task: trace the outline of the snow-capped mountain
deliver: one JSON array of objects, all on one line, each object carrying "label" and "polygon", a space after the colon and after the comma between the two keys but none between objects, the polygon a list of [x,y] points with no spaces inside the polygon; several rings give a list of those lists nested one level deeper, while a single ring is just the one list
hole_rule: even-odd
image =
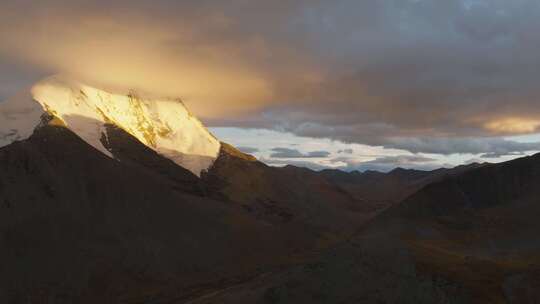
[{"label": "snow-capped mountain", "polygon": [[193,116],[180,100],[143,98],[131,93],[125,94],[115,94],[54,75],[36,84],[18,96],[0,104],[0,148],[16,141],[27,139],[42,122],[44,116],[56,118],[56,122],[68,128],[93,147],[111,157],[115,157],[106,147],[107,136],[106,125],[115,125],[133,136],[146,146],[199,176],[203,170],[207,170],[214,162],[220,152],[220,143],[204,126],[197,118]]}]

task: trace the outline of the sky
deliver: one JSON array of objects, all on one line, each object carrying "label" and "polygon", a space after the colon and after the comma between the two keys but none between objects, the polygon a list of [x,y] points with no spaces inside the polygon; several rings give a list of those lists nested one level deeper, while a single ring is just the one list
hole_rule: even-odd
[{"label": "sky", "polygon": [[499,162],[540,151],[540,35],[540,2],[533,0],[364,0],[291,0],[273,1],[251,0],[212,1],[134,0],[109,1],[101,0],[2,0],[0,12],[0,100],[6,99],[45,76],[61,73],[110,90],[130,88],[151,95],[182,98],[194,113],[221,139],[257,156],[260,160],[273,165],[295,164],[317,169],[330,167],[348,170],[390,170],[398,166],[425,169],[476,162]]}]

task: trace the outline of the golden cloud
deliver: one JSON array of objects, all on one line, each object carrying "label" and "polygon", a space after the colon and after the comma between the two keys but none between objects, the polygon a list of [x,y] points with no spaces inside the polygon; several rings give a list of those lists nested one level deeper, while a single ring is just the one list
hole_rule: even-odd
[{"label": "golden cloud", "polygon": [[[197,41],[192,30],[153,24],[150,20],[145,20],[141,17],[129,16],[119,19],[90,16],[71,18],[61,18],[38,18],[30,24],[15,23],[8,27],[0,28],[0,36],[2,43],[0,51],[16,59],[31,62],[37,66],[73,77],[84,82],[103,87],[113,91],[120,90],[133,89],[149,95],[159,95],[165,97],[181,97],[195,113],[209,118],[245,114],[258,108],[272,96],[271,86],[263,74],[246,64],[240,47],[222,42]],[[264,45],[253,43],[249,52],[265,52]],[[216,18],[216,22],[221,26],[225,26],[223,19]]]},{"label": "golden cloud", "polygon": [[536,119],[515,117],[507,117],[500,119],[490,121],[484,124],[484,128],[489,131],[499,134],[516,134],[533,133],[539,130],[540,126],[540,120]]}]

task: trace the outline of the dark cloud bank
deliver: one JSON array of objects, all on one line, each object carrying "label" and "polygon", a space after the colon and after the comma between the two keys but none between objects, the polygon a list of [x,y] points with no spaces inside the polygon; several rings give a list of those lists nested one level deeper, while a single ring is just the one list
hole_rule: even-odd
[{"label": "dark cloud bank", "polygon": [[237,149],[238,149],[242,152],[250,154],[254,153],[259,152],[259,150],[258,148],[243,146],[238,146]]},{"label": "dark cloud bank", "polygon": [[305,153],[300,152],[299,150],[287,148],[278,147],[272,149],[273,153],[269,157],[280,159],[281,158],[324,158],[329,157],[331,153],[327,151],[313,151]]}]

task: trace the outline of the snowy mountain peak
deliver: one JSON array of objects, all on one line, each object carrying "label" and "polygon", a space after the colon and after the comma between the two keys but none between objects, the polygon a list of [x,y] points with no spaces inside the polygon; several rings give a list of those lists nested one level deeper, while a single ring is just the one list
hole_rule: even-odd
[{"label": "snowy mountain peak", "polygon": [[220,143],[204,126],[201,122],[190,113],[180,100],[140,98],[133,94],[114,94],[73,81],[54,76],[43,80],[21,95],[0,104],[0,147],[29,137],[40,123],[42,115],[46,113],[55,117],[76,134],[92,146],[110,157],[114,157],[102,143],[102,139],[107,137],[105,125],[110,124],[117,126],[133,136],[145,145],[199,176],[202,171],[210,167],[219,154]]}]

